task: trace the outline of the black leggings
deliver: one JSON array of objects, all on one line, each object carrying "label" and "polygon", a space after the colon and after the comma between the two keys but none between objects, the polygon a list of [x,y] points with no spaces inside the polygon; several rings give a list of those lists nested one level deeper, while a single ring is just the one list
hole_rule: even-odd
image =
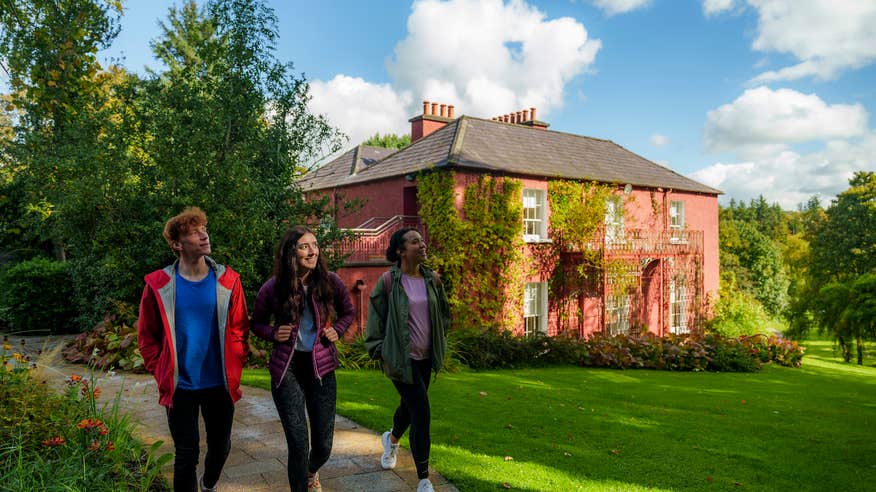
[{"label": "black leggings", "polygon": [[428,466],[431,443],[430,432],[430,406],[427,392],[430,382],[431,360],[411,360],[413,377],[413,384],[407,384],[392,380],[401,398],[400,404],[394,413],[392,435],[400,439],[410,426],[410,446],[419,479],[428,478]]},{"label": "black leggings", "polygon": [[[307,491],[307,473],[315,473],[329,459],[333,443],[333,437],[336,401],[336,381],[334,372],[330,372],[319,381],[314,374],[311,353],[296,351],[279,387],[272,388],[272,393],[285,434],[288,448],[287,467],[288,480],[292,491]],[[310,421],[310,435],[308,440],[307,417]]]},{"label": "black leggings", "polygon": [[175,389],[173,397],[173,405],[167,409],[168,424],[174,443],[175,453],[173,486],[175,491],[198,491],[196,471],[199,457],[199,427],[198,422],[199,410],[203,417],[206,434],[207,447],[203,480],[205,485],[213,487],[218,480],[227,457],[230,451],[230,438],[234,411],[234,407],[226,387],[220,387],[198,390],[189,390]]}]

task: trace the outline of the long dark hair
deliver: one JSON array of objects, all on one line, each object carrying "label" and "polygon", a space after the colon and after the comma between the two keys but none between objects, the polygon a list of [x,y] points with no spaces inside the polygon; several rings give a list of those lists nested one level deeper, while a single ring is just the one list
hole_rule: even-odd
[{"label": "long dark hair", "polygon": [[[303,284],[298,275],[298,264],[296,252],[296,244],[302,236],[308,233],[314,234],[309,228],[298,224],[287,231],[277,246],[274,260],[273,275],[275,279],[275,288],[276,304],[280,310],[275,315],[275,321],[279,324],[283,324],[298,320],[300,314],[303,310],[304,294]],[[320,308],[330,312],[333,304],[333,292],[329,279],[329,271],[320,250],[316,266],[310,273],[307,280],[309,290]]]},{"label": "long dark hair", "polygon": [[387,261],[398,264],[400,263],[400,255],[398,254],[398,250],[403,248],[405,242],[404,235],[411,231],[415,231],[419,232],[419,229],[408,227],[397,230],[391,237],[390,241],[385,253]]}]

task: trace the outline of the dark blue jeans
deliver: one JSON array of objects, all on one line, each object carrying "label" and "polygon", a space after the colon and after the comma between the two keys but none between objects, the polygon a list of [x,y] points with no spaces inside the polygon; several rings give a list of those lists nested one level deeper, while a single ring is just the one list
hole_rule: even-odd
[{"label": "dark blue jeans", "polygon": [[400,404],[394,413],[392,435],[400,439],[410,427],[409,441],[419,479],[428,478],[428,466],[431,443],[430,432],[430,405],[427,391],[429,386],[431,369],[431,360],[411,360],[413,371],[413,384],[407,384],[396,381],[393,382],[401,398]]},{"label": "dark blue jeans", "polygon": [[229,393],[223,386],[200,390],[186,390],[176,389],[173,398],[173,405],[167,409],[168,424],[174,443],[175,451],[174,474],[174,491],[199,491],[196,472],[199,456],[199,429],[198,422],[199,412],[203,416],[206,434],[207,448],[205,459],[204,484],[209,487],[216,485],[230,450],[230,440],[234,409]]},{"label": "dark blue jeans", "polygon": [[[288,447],[287,472],[290,488],[294,492],[307,492],[307,478],[309,473],[315,473],[329,459],[333,443],[334,424],[336,404],[336,381],[334,372],[330,372],[320,380],[314,374],[311,352],[296,351],[279,387],[272,388],[272,394],[284,431]],[[308,436],[307,417],[310,421],[310,435]]]}]

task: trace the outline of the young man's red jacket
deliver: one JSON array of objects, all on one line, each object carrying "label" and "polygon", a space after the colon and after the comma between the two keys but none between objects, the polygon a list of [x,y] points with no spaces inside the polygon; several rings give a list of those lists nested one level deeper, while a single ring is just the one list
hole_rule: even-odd
[{"label": "young man's red jacket", "polygon": [[[159,403],[164,406],[171,406],[174,392],[178,382],[178,367],[176,357],[176,337],[174,325],[176,272],[178,261],[166,268],[152,272],[144,278],[146,283],[141,300],[138,323],[138,338],[139,348],[147,371],[155,377],[159,392]],[[247,343],[249,325],[247,309],[239,275],[229,267],[218,264],[209,257],[205,257],[209,267],[213,269],[217,279],[217,310],[220,344],[223,348],[221,358],[224,369],[225,386],[233,402],[241,398],[240,379],[248,350]]]}]

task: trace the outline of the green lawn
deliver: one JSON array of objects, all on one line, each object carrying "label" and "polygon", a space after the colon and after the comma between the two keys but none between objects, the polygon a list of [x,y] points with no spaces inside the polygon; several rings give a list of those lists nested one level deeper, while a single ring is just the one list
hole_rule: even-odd
[{"label": "green lawn", "polygon": [[[830,341],[814,341],[800,369],[768,366],[756,374],[683,373],[589,369],[571,367],[441,374],[430,390],[432,409],[432,465],[462,490],[501,490],[504,482],[516,490],[791,490],[844,491],[876,489],[876,368],[840,364],[833,357]],[[392,384],[376,371],[343,371],[338,372],[338,412],[374,430],[388,430],[397,397]],[[266,386],[266,373],[248,370],[245,383]]]}]

